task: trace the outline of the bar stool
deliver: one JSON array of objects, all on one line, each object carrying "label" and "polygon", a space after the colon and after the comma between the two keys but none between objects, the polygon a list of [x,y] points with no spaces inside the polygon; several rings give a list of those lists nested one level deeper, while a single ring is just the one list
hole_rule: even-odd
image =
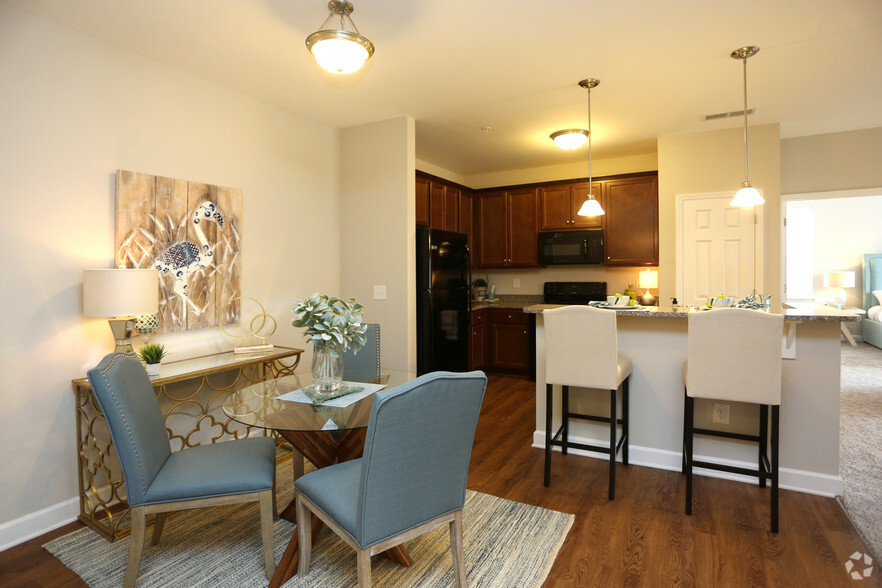
[{"label": "bar stool", "polygon": [[[569,448],[573,448],[609,454],[609,499],[614,501],[616,456],[621,449],[623,464],[628,465],[628,440],[629,378],[632,372],[632,363],[629,358],[618,355],[616,319],[616,312],[585,306],[567,306],[543,312],[546,344],[546,409],[544,486],[550,486],[551,447],[559,446],[566,455]],[[610,397],[610,416],[600,416],[569,412],[569,386],[608,390]],[[609,446],[592,445],[568,441],[569,423],[571,419],[609,423]],[[560,385],[562,404],[560,427],[552,437],[553,385]],[[622,417],[617,419],[617,393],[620,387],[622,391]],[[623,428],[617,442],[617,425]]]},{"label": "bar stool", "polygon": [[[781,395],[781,343],[783,331],[783,316],[747,309],[724,308],[710,311],[689,313],[688,322],[688,344],[687,361],[683,369],[685,392],[684,415],[684,447],[683,470],[686,475],[686,515],[692,513],[692,469],[698,467],[757,477],[761,488],[765,488],[767,479],[771,480],[771,503],[770,508],[771,532],[778,533],[778,478],[779,414]],[[699,428],[694,427],[694,401],[698,398],[759,404],[759,433],[754,435]],[[758,469],[745,468],[693,459],[693,439],[696,434],[750,441],[758,444]],[[769,441],[769,406],[771,406],[771,438]],[[768,444],[771,444],[771,461],[768,455]]]}]

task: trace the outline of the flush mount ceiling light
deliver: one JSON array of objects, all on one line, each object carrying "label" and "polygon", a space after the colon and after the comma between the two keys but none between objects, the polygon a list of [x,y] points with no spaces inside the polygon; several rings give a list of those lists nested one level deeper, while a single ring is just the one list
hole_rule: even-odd
[{"label": "flush mount ceiling light", "polygon": [[599,83],[598,79],[589,78],[579,82],[579,86],[588,90],[588,130],[587,135],[589,151],[588,149],[589,170],[588,193],[587,197],[577,214],[581,216],[599,216],[605,214],[605,212],[598,201],[594,197],[592,190],[592,164],[591,157],[592,153],[591,112],[591,101],[590,97],[592,88],[596,87]]},{"label": "flush mount ceiling light", "polygon": [[588,137],[588,131],[581,129],[568,129],[556,131],[549,136],[559,148],[566,150],[573,150],[582,146]]},{"label": "flush mount ceiling light", "polygon": [[[306,44],[319,66],[329,72],[336,74],[349,74],[358,71],[374,53],[374,44],[359,33],[350,16],[354,9],[352,4],[345,0],[331,0],[328,4],[330,13],[320,29],[307,37]],[[339,16],[339,28],[332,28],[336,23],[330,24]]]},{"label": "flush mount ceiling light", "polygon": [[735,50],[731,53],[731,57],[735,59],[741,59],[743,63],[744,95],[744,149],[745,171],[745,180],[730,203],[731,206],[742,207],[748,207],[763,204],[764,200],[757,189],[752,186],[749,180],[748,169],[748,143],[747,138],[748,128],[747,117],[748,113],[747,102],[747,74],[746,63],[748,58],[754,55],[759,51],[759,47],[755,46],[747,46]]}]

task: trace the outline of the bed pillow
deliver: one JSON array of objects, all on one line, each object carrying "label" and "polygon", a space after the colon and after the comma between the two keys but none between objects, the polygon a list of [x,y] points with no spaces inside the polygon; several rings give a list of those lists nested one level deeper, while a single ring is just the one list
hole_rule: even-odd
[{"label": "bed pillow", "polygon": [[878,304],[882,305],[882,290],[876,290],[872,291],[873,296],[875,297],[878,303]]},{"label": "bed pillow", "polygon": [[880,311],[882,311],[882,306],[874,306],[867,310],[867,318],[871,320],[879,322],[880,320]]}]

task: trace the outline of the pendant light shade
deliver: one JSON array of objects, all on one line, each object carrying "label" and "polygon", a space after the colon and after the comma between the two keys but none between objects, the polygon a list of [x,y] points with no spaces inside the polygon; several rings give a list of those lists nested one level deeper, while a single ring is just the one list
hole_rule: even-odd
[{"label": "pendant light shade", "polygon": [[588,129],[587,136],[589,149],[588,153],[589,167],[588,196],[577,213],[580,216],[599,216],[605,214],[605,212],[600,204],[594,197],[592,190],[592,163],[591,159],[592,153],[591,112],[591,89],[595,87],[599,84],[599,80],[591,78],[579,81],[579,86],[588,90]]},{"label": "pendant light shade", "polygon": [[[374,54],[374,46],[372,42],[360,34],[351,19],[350,15],[354,9],[352,4],[345,0],[331,0],[328,4],[330,13],[320,29],[307,37],[306,44],[319,66],[329,72],[336,74],[350,74],[360,70],[364,63]],[[339,18],[339,28],[335,28],[331,23],[337,24],[336,19]]]},{"label": "pendant light shade", "polygon": [[738,190],[730,203],[731,206],[740,207],[746,207],[759,205],[764,203],[764,200],[757,189],[752,186],[749,180],[748,153],[748,145],[747,136],[748,130],[747,117],[748,113],[747,102],[747,74],[746,63],[748,58],[754,55],[759,51],[759,47],[753,46],[747,46],[735,50],[731,53],[731,57],[735,59],[741,59],[743,63],[744,95],[744,149],[745,171],[745,181],[741,183],[741,188]]},{"label": "pendant light shade", "polygon": [[553,132],[550,137],[559,148],[566,150],[574,150],[582,146],[588,137],[588,131],[581,129],[567,129]]}]

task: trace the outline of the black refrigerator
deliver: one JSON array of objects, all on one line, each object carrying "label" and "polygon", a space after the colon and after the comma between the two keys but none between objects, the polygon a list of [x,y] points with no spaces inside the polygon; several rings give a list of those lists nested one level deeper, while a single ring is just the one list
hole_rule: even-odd
[{"label": "black refrigerator", "polygon": [[416,237],[417,307],[417,371],[419,375],[434,371],[469,371],[469,334],[471,291],[471,260],[467,242],[467,235],[418,226]]}]

